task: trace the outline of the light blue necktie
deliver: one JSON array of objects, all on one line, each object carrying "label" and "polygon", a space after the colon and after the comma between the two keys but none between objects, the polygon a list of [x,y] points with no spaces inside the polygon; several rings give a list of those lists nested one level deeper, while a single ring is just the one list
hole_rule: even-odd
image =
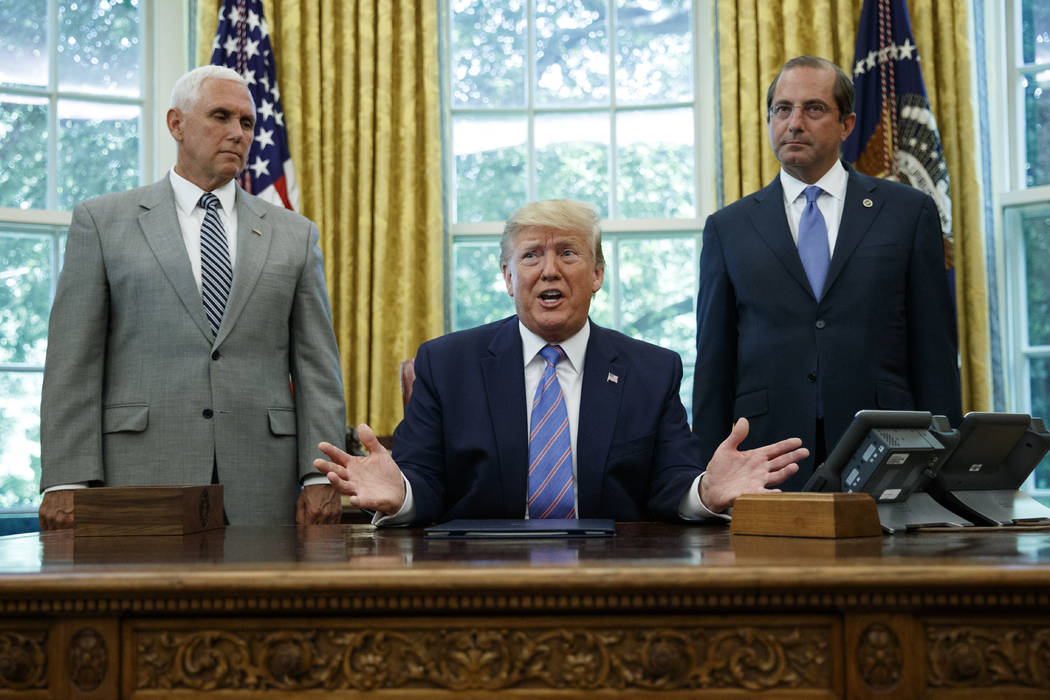
[{"label": "light blue necktie", "polygon": [[800,257],[815,297],[819,301],[822,295],[830,260],[830,251],[826,224],[816,202],[823,190],[814,184],[805,188],[804,192],[807,202],[799,222],[798,233],[798,248]]},{"label": "light blue necktie", "polygon": [[232,269],[228,246],[224,228],[218,215],[217,209],[220,204],[219,199],[213,193],[207,192],[200,197],[199,205],[206,210],[200,233],[202,300],[212,334],[216,334],[222,319],[232,283]]},{"label": "light blue necktie", "polygon": [[529,439],[528,512],[530,518],[575,518],[571,449],[568,418],[563,394],[556,373],[556,365],[565,356],[560,346],[548,346],[539,351],[546,362],[546,367],[533,401]]}]

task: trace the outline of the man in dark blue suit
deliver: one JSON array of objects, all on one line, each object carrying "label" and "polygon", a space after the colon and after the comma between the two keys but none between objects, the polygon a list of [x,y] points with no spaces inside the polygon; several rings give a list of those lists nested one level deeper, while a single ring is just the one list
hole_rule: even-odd
[{"label": "man in dark blue suit", "polygon": [[[516,316],[430,341],[420,347],[415,362],[416,379],[404,419],[395,431],[393,456],[380,447],[368,425],[359,426],[359,435],[371,455],[356,458],[323,442],[319,448],[333,461],[317,460],[315,464],[356,507],[376,511],[376,525],[431,523],[455,518],[600,517],[624,521],[698,519],[725,511],[738,494],[765,491],[791,476],[807,452],[796,437],[746,452],[736,450],[749,429],[743,420],[719,447],[704,472],[697,440],[690,430],[678,392],[683,369],[678,354],[595,325],[588,320],[589,303],[602,284],[605,269],[597,218],[592,208],[577,202],[551,200],[523,206],[507,222],[501,243],[501,265],[509,294],[515,299]],[[543,447],[541,418],[560,414],[559,429]],[[542,475],[543,456],[551,451],[563,455],[546,477]],[[543,504],[542,486],[558,482],[550,507]],[[552,387],[558,398],[547,408],[542,395]]]},{"label": "man in dark blue suit", "polygon": [[946,278],[939,218],[933,200],[913,187],[860,174],[839,161],[839,146],[854,126],[852,82],[834,63],[816,57],[800,57],[787,62],[767,92],[769,140],[783,169],[769,185],[710,216],[705,226],[701,256],[696,369],[694,377],[693,428],[708,455],[734,419],[747,417],[751,428],[745,446],[799,435],[814,454],[782,488],[799,490],[860,409],[928,410],[958,423],[961,417],[955,312]]}]

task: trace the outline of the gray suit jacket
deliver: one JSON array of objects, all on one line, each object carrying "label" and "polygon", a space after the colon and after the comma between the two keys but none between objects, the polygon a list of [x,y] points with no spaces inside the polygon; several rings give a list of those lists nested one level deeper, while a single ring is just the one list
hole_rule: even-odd
[{"label": "gray suit jacket", "polygon": [[231,293],[218,334],[213,341],[178,224],[173,190],[167,176],[155,184],[90,200],[75,208],[68,236],[64,264],[50,320],[41,410],[42,489],[55,484],[88,481],[102,485],[209,484],[214,463],[225,492],[225,507],[231,523],[292,522],[300,477],[312,473],[319,440],[344,444],[345,410],[337,345],[333,332],[316,226],[303,217],[237,190],[237,256]]}]

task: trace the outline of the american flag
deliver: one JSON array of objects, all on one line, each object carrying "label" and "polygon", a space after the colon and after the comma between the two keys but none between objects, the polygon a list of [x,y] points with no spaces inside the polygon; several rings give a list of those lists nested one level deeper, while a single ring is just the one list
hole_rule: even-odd
[{"label": "american flag", "polygon": [[223,0],[218,17],[218,26],[212,49],[211,64],[233,68],[246,79],[256,106],[257,117],[254,137],[246,167],[239,177],[240,183],[246,191],[274,204],[297,211],[299,195],[288,144],[268,27],[264,18],[261,0]]},{"label": "american flag", "polygon": [[931,111],[921,72],[920,59],[914,41],[905,0],[865,0],[858,29],[853,68],[857,118],[855,126],[843,145],[843,156],[861,172],[902,181],[923,191],[934,199],[940,216],[945,255],[945,267],[954,291],[952,223],[949,177],[936,121]]}]

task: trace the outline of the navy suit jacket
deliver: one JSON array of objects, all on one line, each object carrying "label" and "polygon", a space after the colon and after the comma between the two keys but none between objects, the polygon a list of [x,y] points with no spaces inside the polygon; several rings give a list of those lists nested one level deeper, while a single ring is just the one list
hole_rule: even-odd
[{"label": "navy suit jacket", "polygon": [[[528,456],[528,433],[522,343],[516,315],[503,320],[428,341],[419,348],[415,363],[416,378],[404,419],[394,432],[394,458],[412,486],[418,524],[457,518],[522,518],[525,514]],[[700,470],[698,441],[690,431],[679,395],[682,367],[679,354],[592,324],[585,357],[577,438],[577,493],[579,518],[598,517],[630,521],[676,520],[680,500]]]},{"label": "navy suit jacket", "polygon": [[[704,457],[709,456],[737,417],[748,417],[751,430],[742,450],[797,436],[812,453],[815,443],[818,385],[822,391],[825,441],[829,453],[860,409],[926,410],[945,415],[957,426],[961,416],[955,312],[945,273],[940,223],[933,199],[912,187],[860,174],[850,168],[838,235],[820,302],[811,290],[787,222],[780,179],[708,217],[704,230],[698,302],[697,358],[693,397],[693,430],[700,436]],[[814,470],[812,455],[781,488],[798,491]]]}]

